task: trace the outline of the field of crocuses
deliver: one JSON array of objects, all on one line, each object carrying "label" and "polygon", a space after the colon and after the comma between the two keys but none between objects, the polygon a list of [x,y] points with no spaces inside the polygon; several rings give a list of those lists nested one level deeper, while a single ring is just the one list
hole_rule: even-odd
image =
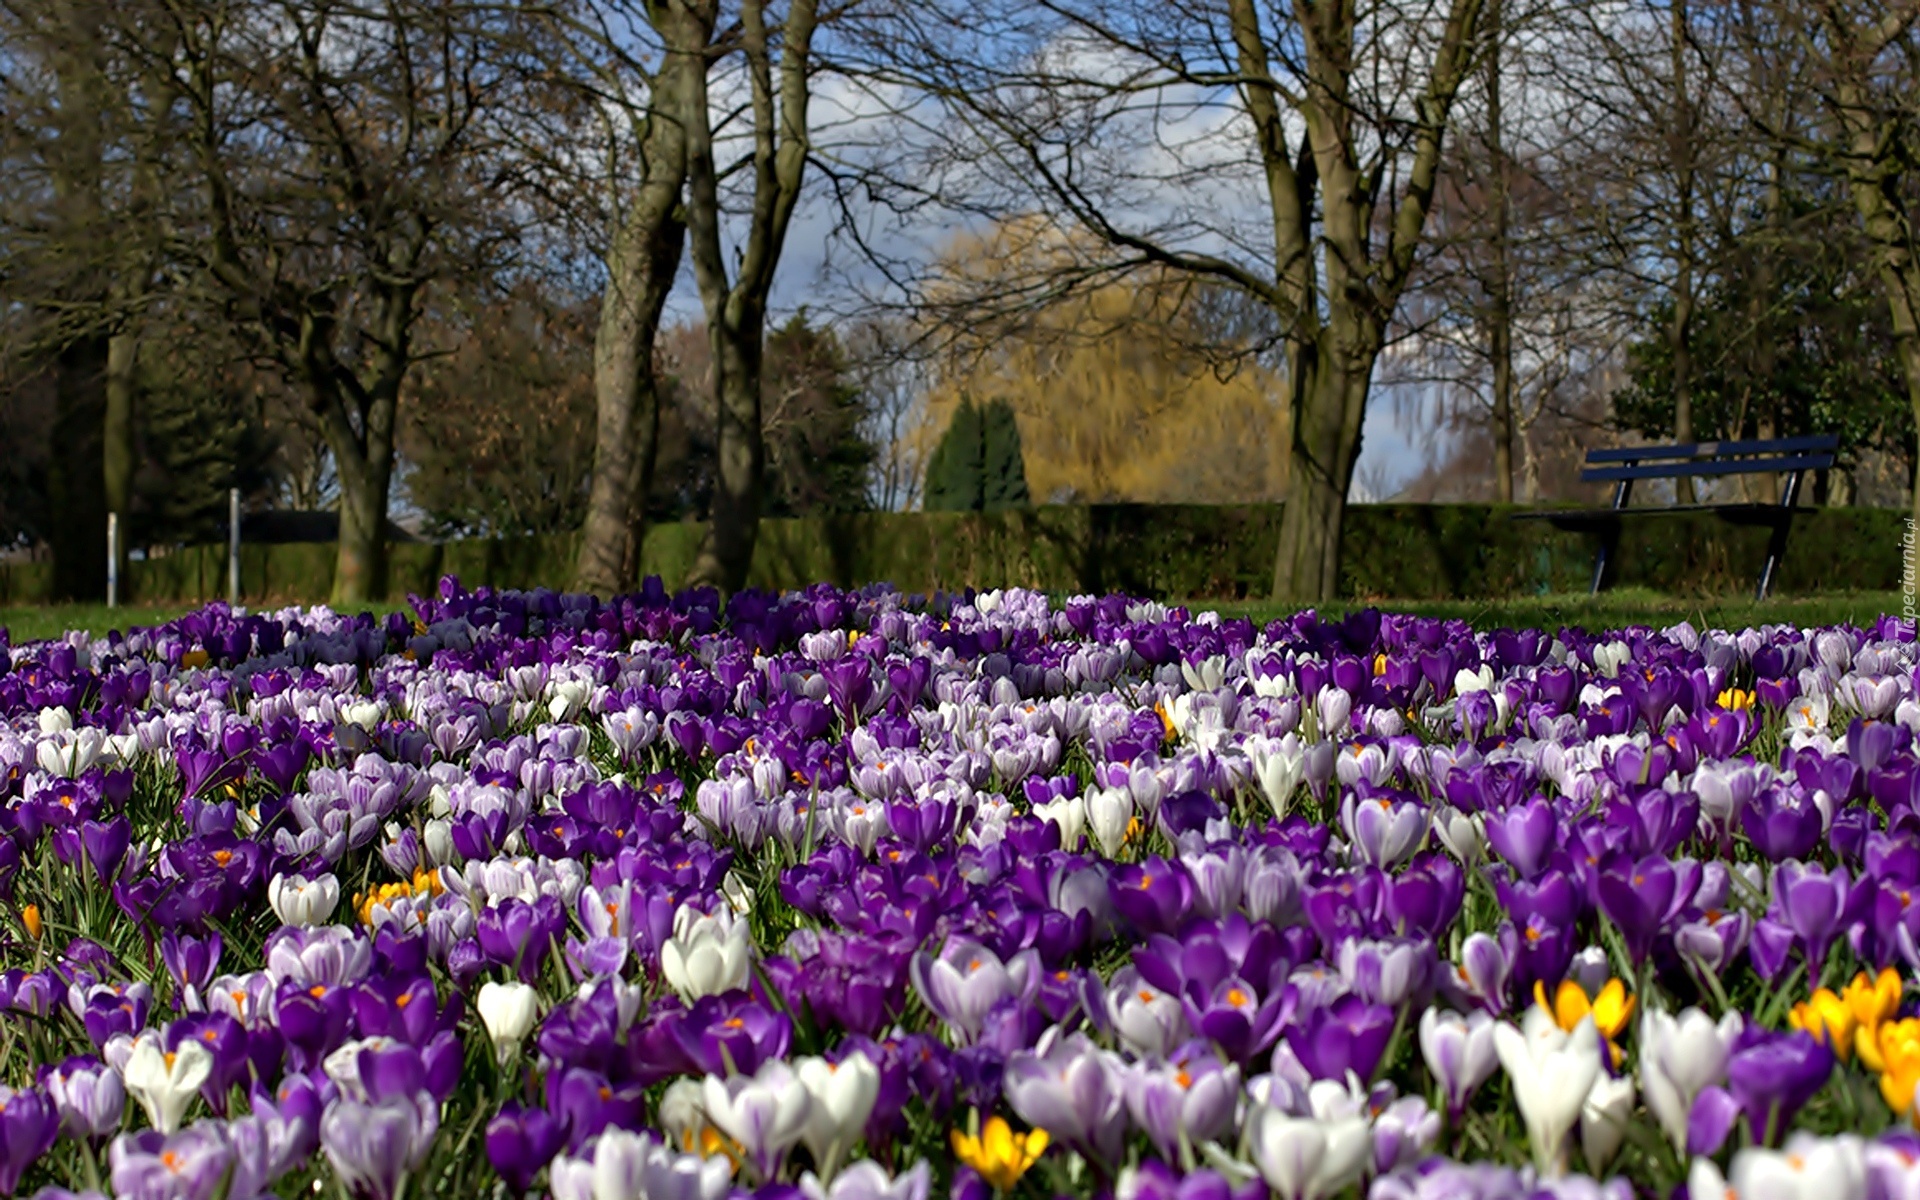
[{"label": "field of crocuses", "polygon": [[159,628],[14,646],[0,656],[0,878],[7,915],[0,997],[0,1192],[239,1200],[265,1195],[841,1200],[1070,1196],[1141,1200],[1478,1200],[1690,1194],[1692,1200],[1893,1200],[1920,1195],[1920,1026],[1908,981],[1920,965],[1920,709],[1910,628],[1474,632],[1464,624],[1366,612],[1328,623],[1308,613],[1263,627],[1149,603],[1004,592],[926,600],[885,590],[590,597],[464,591],[449,580],[409,617],[206,609]]}]

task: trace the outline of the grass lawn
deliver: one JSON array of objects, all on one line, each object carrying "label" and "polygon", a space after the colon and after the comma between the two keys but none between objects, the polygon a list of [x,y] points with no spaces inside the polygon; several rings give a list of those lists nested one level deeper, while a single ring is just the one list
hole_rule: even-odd
[{"label": "grass lawn", "polygon": [[[1885,612],[1899,613],[1903,602],[1900,593],[1868,591],[1823,593],[1803,596],[1775,596],[1762,603],[1749,596],[1677,597],[1639,588],[1623,588],[1592,597],[1584,593],[1546,595],[1473,601],[1342,601],[1322,608],[1330,616],[1368,607],[1446,618],[1464,618],[1478,629],[1576,626],[1589,629],[1645,625],[1660,627],[1690,620],[1696,628],[1736,629],[1770,623],[1816,626],[1848,622],[1865,626]],[[1195,601],[1189,603],[1196,612],[1210,609],[1263,622],[1290,614],[1295,607],[1264,601]]]},{"label": "grass lawn", "polygon": [[111,609],[102,604],[66,604],[44,606],[0,607],[0,627],[9,630],[13,645],[54,637],[70,630],[83,629],[101,636],[111,630],[160,624],[193,610],[196,605],[127,606]]},{"label": "grass lawn", "polygon": [[[1899,612],[1903,600],[1898,592],[1836,592],[1805,596],[1777,596],[1761,604],[1748,597],[1677,597],[1633,587],[1609,592],[1595,599],[1584,594],[1558,594],[1479,601],[1344,601],[1321,607],[1330,616],[1369,606],[1436,617],[1464,618],[1479,629],[1531,627],[1553,629],[1569,624],[1589,629],[1644,625],[1659,627],[1687,620],[1698,628],[1715,627],[1733,629],[1772,622],[1811,626],[1848,622],[1864,626],[1884,612]],[[110,630],[162,623],[191,610],[194,606],[125,606],[110,611],[103,605],[78,604],[37,607],[0,607],[0,626],[9,630],[13,644],[53,637],[74,628],[100,635]],[[1187,600],[1194,612],[1214,610],[1230,616],[1245,616],[1262,623],[1290,614],[1295,609],[1268,601]]]}]

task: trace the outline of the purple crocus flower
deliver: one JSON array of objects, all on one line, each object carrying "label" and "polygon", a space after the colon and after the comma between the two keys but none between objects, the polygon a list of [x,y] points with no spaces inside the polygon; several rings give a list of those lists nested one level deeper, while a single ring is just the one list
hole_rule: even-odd
[{"label": "purple crocus flower", "polygon": [[1488,1079],[1499,1064],[1494,1045],[1494,1019],[1486,1012],[1477,1010],[1465,1016],[1436,1009],[1423,1012],[1418,1027],[1419,1044],[1426,1064],[1439,1084],[1446,1101],[1450,1119],[1457,1119],[1476,1090]]},{"label": "purple crocus flower", "polygon": [[1430,992],[1437,961],[1433,944],[1424,938],[1370,940],[1357,938],[1342,943],[1336,957],[1340,975],[1350,989],[1367,1001],[1393,1008],[1409,1003],[1420,1004]]},{"label": "purple crocus flower", "polygon": [[562,1123],[544,1109],[524,1107],[509,1100],[487,1125],[485,1144],[489,1162],[514,1193],[524,1193],[530,1188],[533,1179],[553,1158],[565,1141],[565,1129]]},{"label": "purple crocus flower", "polygon": [[131,841],[131,824],[125,816],[117,816],[105,821],[85,821],[80,824],[79,835],[82,852],[102,886],[110,885],[126,856]]},{"label": "purple crocus flower", "polygon": [[344,1096],[331,1102],[320,1121],[320,1146],[345,1187],[370,1200],[394,1200],[403,1177],[423,1166],[439,1127],[439,1102],[422,1091],[412,1097],[393,1097],[377,1103],[363,1103]]},{"label": "purple crocus flower", "polygon": [[1350,1071],[1367,1081],[1377,1068],[1390,1040],[1396,1017],[1392,1009],[1369,1003],[1357,995],[1347,994],[1324,1006],[1307,1012],[1287,1029],[1286,1039],[1295,1056],[1314,1078],[1342,1081]]},{"label": "purple crocus flower", "polygon": [[0,1194],[11,1195],[15,1191],[24,1172],[52,1147],[62,1128],[62,1113],[45,1091],[35,1088],[20,1090],[0,1088]]},{"label": "purple crocus flower", "polygon": [[76,1056],[66,1060],[46,1075],[45,1086],[59,1113],[62,1131],[68,1136],[79,1140],[96,1141],[106,1137],[119,1129],[124,1111],[126,1095],[120,1074],[98,1059],[88,1056]]},{"label": "purple crocus flower", "polygon": [[1342,808],[1341,817],[1343,827],[1356,855],[1369,865],[1385,870],[1398,866],[1409,858],[1419,847],[1429,830],[1430,818],[1424,806],[1409,800],[1397,801],[1392,795],[1364,798],[1349,796]]},{"label": "purple crocus flower", "polygon": [[109,1151],[110,1182],[115,1196],[179,1196],[186,1200],[212,1200],[233,1164],[233,1150],[217,1125],[202,1122],[166,1136],[152,1129],[114,1139]]},{"label": "purple crocus flower", "polygon": [[[790,1018],[748,998],[739,998],[725,1005],[719,997],[707,997],[696,1003],[683,1017],[651,1028],[663,1028],[676,1039],[686,1062],[707,1074],[751,1073],[764,1063],[785,1056],[793,1032]],[[672,1068],[672,1061],[655,1052],[645,1034],[636,1029],[638,1035],[629,1039],[628,1060],[636,1066],[648,1062]]]},{"label": "purple crocus flower", "polygon": [[1847,868],[1837,867],[1830,872],[1818,865],[1789,861],[1776,868],[1773,879],[1774,900],[1772,915],[1794,933],[1809,963],[1809,978],[1820,979],[1827,952],[1835,939],[1854,921],[1853,899],[1870,899],[1867,889],[1852,889]]},{"label": "purple crocus flower", "polygon": [[1750,1025],[1742,1033],[1727,1064],[1727,1090],[1741,1106],[1754,1137],[1772,1144],[1784,1135],[1801,1108],[1830,1080],[1835,1056],[1826,1044],[1801,1030],[1779,1035]]},{"label": "purple crocus flower", "polygon": [[475,924],[475,937],[490,962],[514,969],[523,982],[531,983],[538,978],[541,968],[566,929],[565,907],[557,895],[543,895],[531,903],[510,897],[482,911]]},{"label": "purple crocus flower", "polygon": [[1673,865],[1661,855],[1649,855],[1636,861],[1624,851],[1616,851],[1600,863],[1595,884],[1599,908],[1619,929],[1634,960],[1641,961],[1650,956],[1655,939],[1678,904],[1684,904],[1690,897],[1676,895],[1678,880]]},{"label": "purple crocus flower", "polygon": [[1557,843],[1557,819],[1550,804],[1543,798],[1537,796],[1523,804],[1513,806],[1497,814],[1489,814],[1485,821],[1485,836],[1490,847],[1513,867],[1522,879],[1533,879],[1546,863],[1547,856]]},{"label": "purple crocus flower", "polygon": [[162,961],[169,975],[180,989],[196,992],[204,991],[217,972],[223,949],[223,939],[217,931],[203,937],[169,930],[160,938],[160,949]]},{"label": "purple crocus flower", "polygon": [[1114,909],[1137,929],[1146,934],[1176,932],[1193,907],[1194,887],[1184,868],[1159,856],[1155,856],[1139,864],[1127,864],[1115,868],[1109,878],[1109,890]]},{"label": "purple crocus flower", "polygon": [[1781,784],[1764,791],[1742,810],[1740,820],[1743,829],[1758,851],[1772,862],[1803,858],[1817,847],[1822,830],[1822,815],[1811,799],[1804,797],[1790,784]]},{"label": "purple crocus flower", "polygon": [[1505,1014],[1510,1002],[1509,983],[1517,950],[1517,934],[1511,923],[1504,923],[1496,936],[1481,932],[1470,934],[1462,944],[1458,964],[1442,964],[1437,972],[1441,991],[1457,1006],[1463,1008],[1477,1006],[1493,1014]]},{"label": "purple crocus flower", "polygon": [[909,972],[916,990],[931,1011],[942,1019],[962,1042],[978,1037],[987,1013],[1008,996],[1030,1001],[1042,970],[1035,951],[1023,951],[1004,961],[985,945],[963,938],[950,939],[937,957],[923,951],[913,959]]},{"label": "purple crocus flower", "polygon": [[[1215,1171],[1204,1168],[1196,1171],[1183,1173],[1160,1161],[1150,1159],[1122,1172],[1114,1191],[1114,1200],[1264,1200],[1270,1193],[1264,1180],[1255,1175],[1237,1187]],[[962,1196],[957,1180],[953,1200],[975,1200],[970,1196]],[[992,1193],[982,1184],[982,1189],[988,1196]]]},{"label": "purple crocus flower", "polygon": [[1190,1043],[1176,1051],[1165,1063],[1135,1063],[1124,1069],[1121,1077],[1127,1105],[1136,1123],[1168,1159],[1175,1156],[1183,1136],[1190,1145],[1224,1138],[1232,1132],[1240,1096],[1240,1074],[1238,1066],[1223,1063],[1205,1043]]},{"label": "purple crocus flower", "polygon": [[1052,1137],[1107,1167],[1119,1161],[1127,1128],[1124,1088],[1112,1055],[1100,1050],[1083,1034],[1059,1036],[1057,1030],[1049,1033],[1035,1050],[1018,1052],[1007,1059],[1004,1081],[1006,1099],[1017,1115],[1031,1126],[1048,1130]]}]

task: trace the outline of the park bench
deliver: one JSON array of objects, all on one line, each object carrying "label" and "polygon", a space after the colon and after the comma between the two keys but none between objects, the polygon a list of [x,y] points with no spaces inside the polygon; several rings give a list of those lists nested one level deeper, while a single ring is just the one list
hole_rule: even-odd
[{"label": "park bench", "polygon": [[[1612,507],[1597,509],[1555,509],[1515,514],[1515,520],[1544,520],[1563,530],[1599,533],[1600,541],[1594,564],[1591,592],[1597,594],[1603,587],[1624,519],[1678,512],[1712,512],[1731,524],[1767,526],[1771,531],[1766,559],[1760,575],[1756,594],[1763,600],[1770,590],[1794,514],[1813,510],[1796,508],[1803,472],[1831,468],[1839,440],[1835,434],[1762,440],[1710,442],[1598,449],[1587,452],[1581,482],[1614,482]],[[1778,503],[1708,503],[1628,508],[1633,483],[1642,479],[1719,477],[1780,472],[1786,475]]]}]

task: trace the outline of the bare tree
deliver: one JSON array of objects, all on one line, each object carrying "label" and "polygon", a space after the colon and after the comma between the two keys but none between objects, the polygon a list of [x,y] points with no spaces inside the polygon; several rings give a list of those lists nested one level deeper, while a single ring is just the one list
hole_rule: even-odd
[{"label": "bare tree", "polygon": [[575,587],[605,595],[631,585],[637,576],[646,505],[657,461],[661,403],[656,350],[661,318],[684,252],[688,129],[678,106],[689,86],[686,76],[708,72],[712,21],[693,7],[664,0],[603,0],[549,12],[555,73],[584,103],[562,107],[553,126],[534,126],[546,139],[523,148],[563,190],[563,217],[588,220],[606,233],[595,239],[606,275],[593,355],[596,422],[594,467],[574,575]]},{"label": "bare tree", "polygon": [[[717,473],[707,529],[689,581],[733,590],[745,584],[756,540],[766,462],[761,409],[761,376],[769,297],[800,193],[810,153],[809,110],[815,66],[811,47],[820,22],[817,0],[790,0],[781,15],[765,0],[740,0],[733,48],[737,48],[750,147],[738,165],[746,177],[732,272],[724,249],[727,215],[722,178],[733,169],[720,164],[725,123],[718,122],[706,72],[685,72],[678,81],[677,109],[687,129],[687,224],[690,256],[710,339],[717,410]],[[718,0],[677,0],[669,6],[677,17],[660,30],[673,54],[705,53],[718,15]]]},{"label": "bare tree", "polygon": [[8,49],[0,64],[0,157],[6,162],[0,276],[16,309],[8,323],[10,353],[24,361],[44,364],[54,375],[58,452],[49,457],[48,485],[59,520],[48,522],[44,533],[55,550],[56,591],[64,596],[93,598],[104,584],[104,520],[108,511],[128,516],[133,492],[135,371],[144,316],[160,287],[163,241],[157,234],[164,182],[160,168],[173,127],[172,98],[164,80],[143,72],[114,46],[111,8],[92,0],[6,0],[0,4],[0,40]]},{"label": "bare tree", "polygon": [[[1920,58],[1920,2],[1914,0],[1821,0],[1810,7],[1781,6],[1780,25],[1796,31],[1813,59],[1816,87],[1834,123],[1832,147],[1860,218],[1872,263],[1890,307],[1895,346],[1904,371],[1916,422],[1920,422],[1920,248],[1913,205],[1920,183]],[[1917,455],[1911,509],[1920,521],[1920,459]]]},{"label": "bare tree", "polygon": [[497,270],[514,239],[513,215],[491,190],[503,185],[498,118],[509,108],[520,74],[505,63],[509,16],[444,0],[394,0],[374,6],[351,0],[156,0],[147,21],[120,25],[154,70],[166,70],[188,113],[184,163],[201,202],[175,224],[176,248],[253,340],[257,351],[297,385],[320,422],[338,480],[340,530],[332,599],[357,604],[384,595],[388,503],[395,458],[396,417],[411,367],[433,349],[415,341],[425,292],[442,279]]},{"label": "bare tree", "polygon": [[1150,269],[1183,271],[1240,289],[1271,310],[1288,352],[1290,486],[1275,563],[1273,592],[1282,598],[1330,599],[1338,589],[1340,532],[1373,374],[1423,237],[1455,98],[1472,73],[1483,0],[1136,0],[1130,4],[1053,0],[995,3],[924,0],[897,6],[871,29],[871,75],[936,97],[948,120],[930,125],[920,192],[968,215],[1037,211],[1057,227],[1094,233],[1102,251],[1013,293],[1014,300],[1044,301],[1063,289]]}]

